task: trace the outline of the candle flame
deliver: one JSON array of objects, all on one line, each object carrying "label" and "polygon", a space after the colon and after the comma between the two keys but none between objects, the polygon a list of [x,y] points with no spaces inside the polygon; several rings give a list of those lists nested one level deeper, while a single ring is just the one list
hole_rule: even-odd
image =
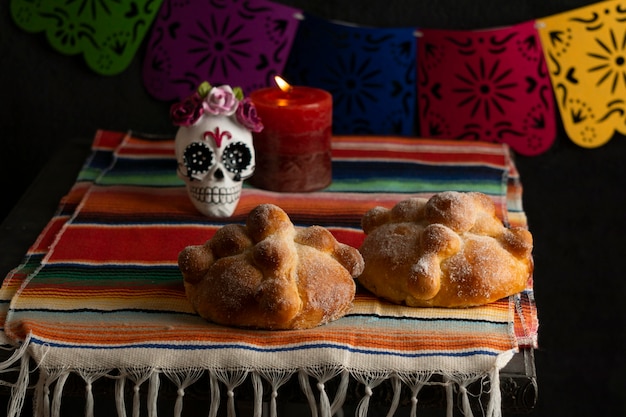
[{"label": "candle flame", "polygon": [[280,76],[276,75],[274,78],[275,81],[277,85],[281,90],[285,92],[289,92],[292,90],[292,86],[288,83],[282,78]]}]

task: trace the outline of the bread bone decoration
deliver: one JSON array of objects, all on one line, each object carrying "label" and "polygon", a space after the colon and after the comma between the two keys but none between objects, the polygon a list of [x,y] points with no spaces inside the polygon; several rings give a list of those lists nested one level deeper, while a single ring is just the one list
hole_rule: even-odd
[{"label": "bread bone decoration", "polygon": [[214,236],[203,245],[186,247],[179,254],[178,263],[183,276],[187,296],[197,313],[207,320],[224,325],[265,329],[302,329],[314,327],[342,317],[351,308],[355,293],[354,278],[362,272],[364,266],[362,257],[356,248],[337,242],[328,230],[320,226],[296,228],[282,209],[272,204],[262,204],[251,211],[245,225],[229,224],[217,230]]},{"label": "bread bone decoration", "polygon": [[378,296],[398,304],[428,307],[468,307],[486,304],[521,291],[525,288],[533,270],[531,233],[523,228],[506,228],[496,214],[494,204],[488,196],[480,193],[443,192],[428,199],[414,198],[399,202],[391,209],[379,207],[370,210],[362,217],[362,227],[367,235],[360,249],[365,262],[365,268],[358,280],[363,286]]}]

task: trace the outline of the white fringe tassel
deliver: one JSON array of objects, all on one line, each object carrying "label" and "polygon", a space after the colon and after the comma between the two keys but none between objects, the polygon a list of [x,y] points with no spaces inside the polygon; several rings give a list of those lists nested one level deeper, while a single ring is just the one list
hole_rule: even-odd
[{"label": "white fringe tassel", "polygon": [[[330,417],[335,414],[341,409],[345,400],[349,378],[349,373],[345,370],[338,368],[323,366],[304,369],[299,372],[299,380],[301,388],[308,400],[312,415],[312,417]],[[332,404],[329,399],[325,384],[330,380],[338,376],[341,375],[341,380]],[[309,376],[317,380],[317,387],[319,394],[319,405],[316,401],[310,383]]]},{"label": "white fringe tassel", "polygon": [[371,373],[353,373],[353,377],[359,382],[364,385],[365,395],[359,402],[356,412],[356,417],[366,417],[368,414],[370,400],[373,393],[373,389],[390,377],[390,372],[373,372]]},{"label": "white fringe tassel", "polygon": [[[277,398],[280,387],[290,380],[294,372],[287,370],[264,370],[252,374],[253,378],[253,382],[259,375],[269,382],[272,390],[270,394],[269,417],[277,417]],[[263,395],[262,388],[262,384],[260,384],[260,389],[258,393],[256,391],[256,383],[255,386],[255,412],[254,417],[262,417],[262,399]]]},{"label": "white fringe tassel", "polygon": [[391,381],[392,385],[394,394],[390,408],[387,414],[387,417],[393,417],[399,405],[401,393],[401,379],[396,375],[391,375]]},{"label": "white fringe tassel", "polygon": [[309,375],[302,369],[298,374],[299,382],[302,390],[304,394],[307,399],[311,413],[311,417],[318,417],[318,409],[316,401],[309,382]]},{"label": "white fringe tassel", "polygon": [[212,372],[209,373],[210,389],[210,402],[209,417],[217,417],[218,412],[220,404],[220,394],[219,383],[216,374]]},{"label": "white fringe tassel", "polygon": [[454,409],[454,386],[452,382],[447,378],[445,378],[446,382],[445,381],[446,399],[446,417],[453,417]]},{"label": "white fringe tassel", "polygon": [[344,370],[341,374],[341,378],[339,386],[335,396],[335,399],[331,405],[331,414],[334,415],[341,411],[346,399],[349,382],[349,378],[350,374],[348,370]]},{"label": "white fringe tassel", "polygon": [[129,380],[134,383],[133,390],[132,417],[140,417],[141,411],[141,400],[140,391],[141,385],[151,377],[154,372],[154,370],[150,368],[143,369],[128,369],[124,370],[123,374],[126,375]]},{"label": "white fringe tassel", "polygon": [[60,417],[60,413],[62,397],[63,389],[66,381],[70,374],[70,372],[68,371],[59,376],[56,384],[52,401],[51,412],[51,417]]},{"label": "white fringe tassel", "polygon": [[177,396],[174,408],[174,417],[181,417],[183,408],[183,399],[185,394],[185,390],[199,380],[202,376],[204,372],[202,369],[189,369],[182,371],[169,371],[165,370],[164,373],[177,387]]},{"label": "white fringe tassel", "polygon": [[117,379],[115,386],[115,400],[118,417],[126,417],[125,394],[125,390],[127,374],[121,372]]},{"label": "white fringe tassel", "polygon": [[215,372],[217,379],[223,383],[226,387],[227,403],[227,417],[236,417],[235,398],[234,390],[246,380],[248,374],[248,370],[239,370],[230,372],[226,371],[219,370]]},{"label": "white fringe tassel", "polygon": [[85,392],[86,396],[85,401],[85,417],[94,417],[94,403],[93,392],[92,387],[94,382],[98,379],[108,374],[111,370],[77,370],[78,374],[82,377],[85,382]]},{"label": "white fringe tassel", "polygon": [[25,348],[27,341],[25,341],[23,346],[19,351],[19,355],[13,355],[10,360],[21,360],[18,377],[11,390],[11,397],[8,409],[7,410],[7,417],[16,417],[20,415],[22,410],[29,382],[29,376],[30,368],[29,370],[30,355]]},{"label": "white fringe tassel", "polygon": [[404,384],[408,386],[411,391],[411,404],[410,417],[417,417],[418,395],[421,390],[428,382],[431,378],[433,374],[431,373],[417,373],[419,374],[403,375],[398,375],[398,377]]},{"label": "white fringe tassel", "polygon": [[253,417],[262,417],[263,413],[263,386],[260,374],[254,371],[251,375],[252,382],[254,394]]},{"label": "white fringe tassel", "polygon": [[[483,379],[483,375],[456,375],[454,376],[447,377],[447,381],[449,381],[447,388],[449,394],[448,401],[454,403],[453,398],[450,398],[450,394],[453,393],[455,386],[458,390],[458,395],[459,403],[458,405],[464,417],[473,417],[473,413],[470,402],[470,394],[467,388],[471,384],[479,380]],[[449,403],[448,411],[451,415],[453,414]]]},{"label": "white fringe tassel", "polygon": [[[60,368],[49,370],[43,368],[39,368],[39,380],[35,389],[33,404],[34,415],[42,415],[45,417],[58,417],[60,414],[60,402],[64,385],[70,373],[69,369],[65,368]],[[51,385],[56,382],[53,395],[52,406],[50,401]]]},{"label": "white fringe tassel", "polygon": [[[18,348],[14,350],[11,356],[3,362],[0,362],[0,374],[18,372],[18,376],[15,383],[11,383],[0,379],[0,384],[7,386],[11,386],[11,398],[7,410],[7,417],[15,417],[20,415],[24,402],[29,380],[29,366],[30,356],[27,350],[30,340],[30,334]],[[14,367],[14,364],[19,361],[20,363],[19,367]],[[12,347],[7,349],[14,349]]]},{"label": "white fringe tassel", "polygon": [[515,350],[511,350],[499,355],[494,366],[490,372],[490,396],[486,414],[487,417],[502,417],[501,401],[500,378],[500,370],[511,360],[515,353]]},{"label": "white fringe tassel", "polygon": [[[147,417],[156,417],[161,372],[177,386],[177,395],[174,407],[174,417],[182,417],[184,392],[208,371],[210,396],[209,417],[217,417],[220,406],[220,384],[224,384],[227,400],[226,409],[228,417],[236,417],[235,390],[250,377],[254,393],[254,417],[271,417],[278,417],[278,392],[297,372],[301,388],[308,402],[312,417],[330,417],[342,414],[351,376],[364,387],[364,394],[357,405],[355,417],[365,417],[369,414],[370,401],[376,387],[386,380],[390,380],[394,394],[386,417],[391,417],[398,411],[402,386],[407,386],[411,393],[410,417],[418,417],[418,394],[425,385],[442,385],[446,392],[446,416],[453,417],[455,403],[465,417],[474,417],[468,387],[477,381],[481,381],[481,392],[474,395],[480,399],[484,393],[489,393],[487,407],[483,412],[485,417],[502,417],[500,383],[500,371],[516,353],[512,350],[499,355],[488,374],[464,374],[444,375],[444,382],[432,381],[433,373],[397,374],[389,372],[362,373],[329,366],[312,367],[300,370],[265,370],[251,371],[243,369],[233,371],[194,369],[179,370],[137,369],[123,369],[116,375],[114,370],[75,370],[67,368],[49,368],[38,367],[39,378],[35,387],[33,410],[36,417],[59,417],[64,386],[71,372],[79,374],[85,382],[85,417],[94,417],[93,382],[104,376],[115,379],[115,398],[118,417],[126,417],[125,396],[126,379],[133,382],[132,417],[141,417],[140,386],[148,380]],[[9,359],[0,364],[0,374],[7,373],[18,374],[13,383],[0,380],[0,384],[11,386],[11,397],[6,417],[18,417],[22,410],[29,382],[30,368],[30,355],[27,349],[28,339],[13,354]],[[271,389],[268,409],[263,407],[263,380],[267,381]],[[340,378],[332,403],[326,384],[336,378]],[[488,379],[490,388],[488,392],[482,391]],[[311,381],[316,381],[317,394],[312,387]],[[455,390],[458,394],[455,402]]]},{"label": "white fringe tassel", "polygon": [[158,394],[160,386],[160,379],[159,372],[153,371],[150,376],[149,381],[147,403],[148,417],[158,417]]}]

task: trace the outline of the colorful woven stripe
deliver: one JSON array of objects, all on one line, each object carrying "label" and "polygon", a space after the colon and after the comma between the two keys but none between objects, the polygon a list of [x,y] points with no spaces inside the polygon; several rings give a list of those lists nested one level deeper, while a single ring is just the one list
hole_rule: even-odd
[{"label": "colorful woven stripe", "polygon": [[189,201],[183,183],[176,177],[173,141],[100,130],[96,136],[91,156],[53,219],[27,254],[25,261],[6,278],[0,292],[0,316],[8,342],[30,341],[29,352],[43,369],[63,367],[75,370],[146,368],[173,370],[194,368],[236,370],[272,369],[289,371],[326,366],[362,373],[374,372],[468,374],[483,374],[493,369],[497,356],[524,346],[536,345],[537,320],[531,281],[526,292],[476,309],[442,309],[410,308],[388,304],[359,289],[352,311],[345,318],[311,330],[274,332],[236,329],[213,325],[196,316],[187,300],[176,262],[178,252],[186,246],[206,242],[225,222],[243,222],[249,211],[258,204],[270,202],[282,206],[295,224],[303,226],[314,224],[325,226],[341,241],[359,248],[364,236],[359,223],[364,212],[377,205],[390,207],[400,200],[414,196],[428,196],[444,190],[481,191],[491,195],[504,222],[526,226],[521,199],[521,183],[506,146],[483,143],[454,142],[386,137],[336,137],[333,144],[333,185],[318,193],[286,194],[265,191],[246,186],[232,219],[208,219],[197,212]]}]

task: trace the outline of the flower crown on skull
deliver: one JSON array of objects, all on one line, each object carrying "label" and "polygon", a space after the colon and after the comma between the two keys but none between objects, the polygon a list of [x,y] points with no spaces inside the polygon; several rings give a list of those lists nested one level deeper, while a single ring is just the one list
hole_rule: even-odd
[{"label": "flower crown on skull", "polygon": [[170,116],[175,126],[192,126],[205,114],[215,116],[222,116],[233,117],[236,121],[247,129],[253,132],[260,132],[263,128],[262,122],[256,111],[254,104],[250,98],[244,98],[243,92],[240,87],[231,88],[229,85],[212,86],[205,80],[197,89],[193,94],[180,102],[173,104],[170,109]]}]

